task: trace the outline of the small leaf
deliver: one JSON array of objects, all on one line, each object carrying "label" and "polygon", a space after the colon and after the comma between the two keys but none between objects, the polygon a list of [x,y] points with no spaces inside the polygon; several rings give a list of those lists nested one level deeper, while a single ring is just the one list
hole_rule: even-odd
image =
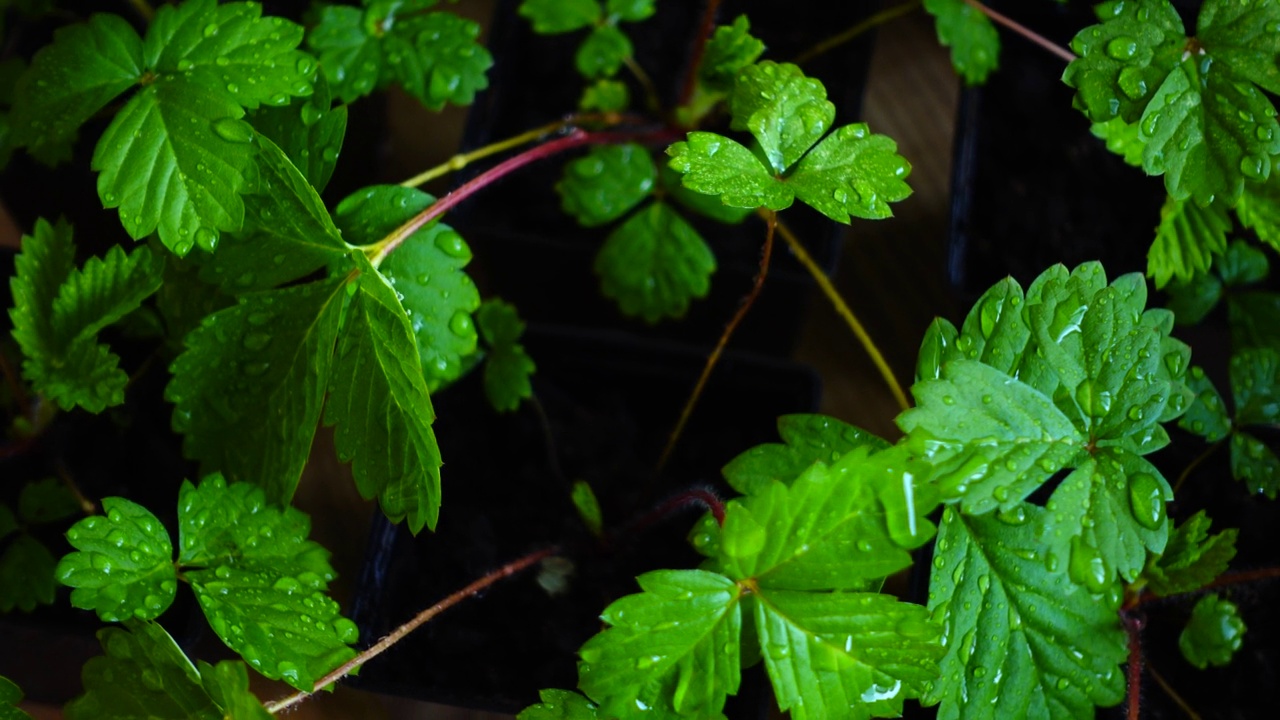
[{"label": "small leaf", "polygon": [[1251,493],[1264,494],[1271,499],[1275,499],[1280,489],[1280,458],[1263,442],[1247,432],[1237,431],[1231,437],[1231,461],[1233,477],[1243,480]]},{"label": "small leaf", "polygon": [[579,72],[588,79],[614,76],[633,52],[632,44],[628,37],[614,25],[598,25],[589,33],[580,46],[575,56],[575,63]]},{"label": "small leaf", "polygon": [[1194,607],[1189,622],[1179,637],[1179,647],[1187,661],[1202,670],[1210,665],[1224,666],[1230,663],[1233,656],[1241,647],[1246,627],[1234,603],[1220,598],[1215,592],[1200,599]]},{"label": "small leaf", "polygon": [[[17,704],[22,700],[23,694],[20,688],[14,683],[6,678],[0,676],[0,720],[31,720],[30,716],[18,708]],[[538,720],[536,717],[529,720]]]},{"label": "small leaf", "polygon": [[1090,131],[1094,136],[1104,140],[1108,150],[1122,158],[1126,164],[1135,167],[1141,168],[1146,145],[1141,136],[1140,130],[1137,123],[1126,123],[1120,116],[1104,122],[1096,122],[1091,125]]},{"label": "small leaf", "polygon": [[1176,200],[1170,195],[1161,211],[1161,221],[1156,231],[1156,236],[1148,255],[1147,276],[1153,278],[1157,288],[1163,288],[1172,278],[1184,283],[1208,272],[1215,256],[1221,256],[1227,249],[1227,232],[1233,227],[1221,203],[1214,203],[1207,207],[1202,207],[1192,200]]},{"label": "small leaf", "polygon": [[[55,565],[57,561],[45,545],[26,533],[21,533],[11,541],[0,556],[0,612],[7,613],[16,608],[24,612],[30,612],[41,604],[52,604],[55,599]],[[0,709],[0,719],[4,711]]]},{"label": "small leaf", "polygon": [[571,492],[571,499],[580,518],[591,534],[599,538],[603,537],[602,515],[599,503],[589,483],[579,480],[574,482]]},{"label": "small leaf", "polygon": [[1226,253],[1216,261],[1215,266],[1226,287],[1236,287],[1248,285],[1262,281],[1269,275],[1269,262],[1265,253],[1261,250],[1241,240],[1234,240],[1228,245]]},{"label": "small leaf", "polygon": [[1180,427],[1204,438],[1208,442],[1217,442],[1232,432],[1232,421],[1217,389],[1201,368],[1198,366],[1191,368],[1188,378],[1188,385],[1197,396],[1179,422]]},{"label": "small leaf", "polygon": [[225,720],[270,720],[273,716],[250,691],[248,674],[245,664],[236,661],[224,660],[214,666],[202,661],[198,664],[203,686],[215,704],[223,710]]},{"label": "small leaf", "polygon": [[731,25],[718,26],[706,44],[698,72],[699,80],[711,91],[724,93],[732,91],[735,77],[740,70],[755,62],[765,49],[764,43],[749,34],[750,24],[746,15],[738,15]]},{"label": "small leaf", "polygon": [[611,627],[591,639],[580,649],[579,685],[599,706],[605,716],[630,716],[637,709],[714,718],[722,709],[727,695],[736,693],[740,679],[741,587],[723,576],[700,570],[667,570],[648,573],[637,578],[643,592],[622,598],[605,609],[602,617]]},{"label": "small leaf", "polygon": [[875,435],[832,417],[814,414],[795,414],[778,417],[777,428],[784,443],[768,443],[756,446],[740,454],[722,468],[722,474],[731,487],[747,496],[766,490],[771,480],[788,486],[815,462],[834,463],[843,455],[863,446],[873,452],[888,448],[888,443]]},{"label": "small leaf", "polygon": [[731,127],[736,130],[749,130],[756,138],[774,173],[781,174],[798,161],[831,127],[836,109],[826,98],[826,90],[819,81],[805,76],[797,66],[764,61],[745,67],[738,75],[730,101],[732,120]]},{"label": "small leaf", "polygon": [[53,523],[75,515],[82,511],[80,503],[65,483],[56,478],[46,478],[41,480],[29,483],[23,486],[18,502],[19,514],[25,524],[32,525]]},{"label": "small leaf", "polygon": [[652,16],[655,11],[655,0],[606,0],[605,6],[609,22],[615,22],[619,21],[638,22],[644,20]]},{"label": "small leaf", "polygon": [[481,333],[489,350],[485,360],[484,379],[485,391],[491,405],[499,412],[510,412],[515,410],[523,400],[532,396],[532,387],[529,379],[537,367],[519,342],[525,328],[514,307],[500,299],[491,299],[483,303],[475,316]]},{"label": "small leaf", "polygon": [[1176,528],[1171,536],[1163,554],[1150,557],[1143,573],[1148,588],[1158,596],[1168,596],[1194,591],[1207,586],[1225,571],[1236,552],[1237,529],[1229,528],[1209,537],[1210,520],[1202,509]]},{"label": "small leaf", "polygon": [[879,220],[893,215],[888,203],[901,201],[910,195],[911,190],[905,181],[911,166],[896,152],[897,144],[887,136],[869,133],[867,126],[860,123],[839,128],[826,137],[803,158],[787,180],[798,198],[837,222],[848,224],[851,216]]},{"label": "small leaf", "polygon": [[939,43],[951,48],[951,61],[956,72],[970,85],[979,85],[984,83],[991,72],[998,67],[1000,48],[999,36],[990,19],[978,9],[962,0],[926,0],[923,7],[936,19],[936,30]]},{"label": "small leaf", "polygon": [[635,143],[596,146],[585,156],[567,163],[561,180],[556,186],[564,212],[575,217],[582,226],[591,227],[605,224],[623,216],[652,193],[657,176],[657,170],[647,149]]},{"label": "small leaf", "polygon": [[626,109],[630,102],[630,94],[627,85],[620,81],[608,79],[599,79],[587,86],[579,102],[579,109],[583,111],[620,112]]},{"label": "small leaf", "polygon": [[517,720],[598,720],[598,707],[578,693],[554,689],[540,691],[541,703],[527,707],[517,715]]},{"label": "small leaf", "polygon": [[105,516],[92,516],[73,525],[66,533],[67,541],[78,550],[62,558],[54,573],[62,584],[73,587],[70,600],[74,607],[95,610],[104,622],[120,622],[130,618],[149,620],[159,616],[173,601],[176,591],[176,575],[170,538],[163,525],[146,509],[125,499],[112,497],[101,500]]},{"label": "small leaf", "polygon": [[598,23],[602,18],[602,8],[597,0],[523,0],[518,9],[519,14],[530,21],[535,32],[541,34],[557,34],[572,31]]},{"label": "small leaf", "polygon": [[1228,299],[1229,321],[1232,333],[1232,347],[1236,349],[1267,347],[1280,351],[1280,334],[1273,330],[1280,325],[1280,293],[1251,291],[1234,293]]},{"label": "small leaf", "polygon": [[694,228],[666,203],[656,202],[636,213],[610,234],[595,260],[594,268],[601,281],[602,294],[617,300],[623,313],[630,316],[640,316],[652,325],[665,317],[683,318],[692,299],[705,297],[709,291],[710,277],[716,268],[715,258],[710,248]]},{"label": "small leaf", "polygon": [[1230,382],[1235,403],[1237,424],[1245,426],[1253,424],[1280,424],[1280,352],[1269,348],[1241,350],[1233,355],[1230,364]]}]

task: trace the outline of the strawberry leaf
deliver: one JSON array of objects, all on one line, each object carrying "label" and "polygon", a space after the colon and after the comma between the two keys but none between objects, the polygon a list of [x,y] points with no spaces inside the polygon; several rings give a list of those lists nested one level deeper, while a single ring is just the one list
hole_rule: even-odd
[{"label": "strawberry leaf", "polygon": [[130,618],[149,620],[156,618],[173,603],[177,587],[172,547],[168,533],[155,516],[144,508],[126,499],[110,497],[101,500],[105,516],[92,516],[73,525],[66,533],[67,540],[77,550],[62,558],[55,571],[57,579],[63,584],[74,588],[69,599],[74,607],[92,610],[105,622],[120,622]]}]

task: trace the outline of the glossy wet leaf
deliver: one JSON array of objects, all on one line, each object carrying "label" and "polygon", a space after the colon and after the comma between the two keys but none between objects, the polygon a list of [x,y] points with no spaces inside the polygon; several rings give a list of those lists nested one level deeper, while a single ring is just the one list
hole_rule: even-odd
[{"label": "glossy wet leaf", "polygon": [[1137,123],[1126,123],[1120,116],[1104,122],[1096,122],[1091,125],[1090,131],[1096,137],[1103,139],[1108,150],[1122,157],[1125,163],[1131,166],[1141,168],[1146,145],[1141,136],[1140,130]]},{"label": "glossy wet leaf", "polygon": [[1235,402],[1237,423],[1244,426],[1255,424],[1280,424],[1280,352],[1267,348],[1241,350],[1232,356],[1230,367],[1230,382]]},{"label": "glossy wet leaf", "polygon": [[700,570],[666,570],[648,573],[637,578],[643,592],[625,597],[608,606],[601,616],[610,627],[587,642],[580,650],[579,685],[606,716],[630,717],[640,710],[708,717],[718,716],[727,695],[736,693],[740,678],[739,645],[742,629],[741,588],[726,577]]},{"label": "glossy wet leaf", "polygon": [[735,207],[750,208],[764,207],[774,210],[781,210],[790,206],[794,199],[794,191],[776,179],[752,152],[735,141],[715,133],[695,131],[688,133],[685,141],[677,142],[668,148],[669,166],[682,175],[682,183],[687,189],[704,194],[718,196],[723,204]]},{"label": "glossy wet leaf", "polygon": [[1235,604],[1220,597],[1214,592],[1200,599],[1193,608],[1190,620],[1179,637],[1179,647],[1185,659],[1197,668],[1204,669],[1210,665],[1224,666],[1230,663],[1234,654],[1241,648],[1246,628]]},{"label": "glossy wet leaf", "polygon": [[816,414],[794,414],[779,417],[777,423],[778,432],[784,442],[761,444],[741,453],[722,468],[724,479],[738,492],[749,495],[766,490],[770,482],[776,481],[789,486],[814,462],[833,463],[844,454],[864,446],[874,452],[888,447],[888,443],[875,435],[835,418]]},{"label": "glossy wet leaf", "polygon": [[746,15],[738,15],[731,24],[717,27],[707,42],[698,72],[698,78],[707,89],[713,92],[725,93],[732,90],[735,78],[739,71],[756,61],[765,49],[765,44],[750,34],[750,24]]},{"label": "glossy wet leaf", "polygon": [[576,218],[581,225],[589,227],[605,224],[623,216],[652,193],[657,177],[657,170],[647,149],[634,143],[593,147],[588,154],[566,164],[562,178],[556,185],[563,211]]},{"label": "glossy wet leaf", "polygon": [[584,90],[578,106],[582,111],[618,112],[625,110],[630,103],[630,93],[627,85],[621,81],[609,79],[598,79]]},{"label": "glossy wet leaf", "polygon": [[22,700],[23,694],[20,688],[14,683],[6,678],[0,676],[0,720],[31,720],[30,716],[18,708],[17,704]]},{"label": "glossy wet leaf", "polygon": [[348,114],[346,105],[332,106],[331,89],[322,74],[316,77],[313,94],[282,107],[262,106],[247,118],[256,131],[267,138],[283,152],[317,193],[324,191],[331,177],[342,147],[347,126]]},{"label": "glossy wet leaf", "polygon": [[224,660],[213,666],[203,661],[199,662],[198,666],[203,686],[215,704],[222,708],[225,720],[270,720],[273,716],[250,690],[248,673],[245,665],[237,661]]},{"label": "glossy wet leaf", "polygon": [[642,317],[646,322],[655,323],[665,318],[683,317],[691,301],[705,297],[709,291],[710,278],[716,267],[714,254],[696,230],[665,202],[654,202],[634,214],[610,234],[595,259],[594,270],[600,279],[602,294],[616,300],[625,315]]},{"label": "glossy wet leaf", "polygon": [[1044,554],[1045,510],[1023,503],[1007,513],[977,517],[960,515],[954,507],[946,509],[938,534],[928,605],[934,619],[943,626],[947,651],[940,664],[941,673],[924,699],[925,704],[939,704],[939,720],[1019,717],[1057,719],[1094,717],[1094,705],[1113,706],[1124,697],[1124,676],[1120,665],[1127,656],[1126,637],[1116,612],[1117,592],[1112,599],[1101,600],[1068,578],[1066,566],[1050,570]]},{"label": "glossy wet leaf", "polygon": [[[55,598],[55,567],[57,560],[45,545],[24,531],[8,542],[0,554],[0,612],[7,613],[15,609],[25,612],[32,612],[38,605],[54,603]],[[0,719],[4,711],[0,710]]]},{"label": "glossy wet leaf", "polygon": [[905,181],[911,166],[897,151],[897,144],[886,135],[871,134],[865,124],[859,123],[838,128],[805,155],[787,179],[797,198],[835,221],[848,224],[851,216],[869,219],[881,219],[893,216],[889,203],[899,202],[910,195],[911,190]]},{"label": "glossy wet leaf", "polygon": [[541,702],[526,708],[518,714],[517,720],[595,720],[599,717],[597,706],[578,693],[563,690],[552,689],[540,691]]},{"label": "glossy wet leaf", "polygon": [[581,44],[575,56],[575,64],[579,72],[588,79],[614,76],[634,51],[628,36],[614,25],[605,24],[594,27]]},{"label": "glossy wet leaf", "polygon": [[806,77],[796,65],[764,61],[746,67],[737,75],[730,101],[733,130],[749,130],[759,143],[773,174],[782,174],[795,163],[830,130],[835,114],[834,105],[826,99],[826,90],[818,80]]},{"label": "glossy wet leaf", "polygon": [[73,516],[83,511],[81,505],[66,483],[57,478],[45,478],[25,484],[19,495],[18,514],[26,525],[35,525],[53,523]]},{"label": "glossy wet leaf", "polygon": [[1186,282],[1207,273],[1216,256],[1222,255],[1227,249],[1227,235],[1232,226],[1222,203],[1214,203],[1207,207],[1202,207],[1192,200],[1176,200],[1170,195],[1161,211],[1161,221],[1157,227],[1155,239],[1148,253],[1147,276],[1153,279],[1157,288],[1162,288],[1173,279]]},{"label": "glossy wet leaf", "polygon": [[1174,530],[1163,553],[1149,558],[1143,576],[1150,591],[1159,596],[1168,596],[1195,591],[1206,586],[1223,573],[1236,552],[1237,529],[1229,528],[1212,535],[1208,533],[1211,522],[1202,509]]},{"label": "glossy wet leaf", "polygon": [[1233,427],[1232,419],[1218,391],[1201,367],[1197,366],[1192,368],[1188,375],[1188,385],[1196,395],[1187,412],[1179,421],[1179,427],[1205,438],[1206,442],[1216,442],[1230,434]]},{"label": "glossy wet leaf", "polygon": [[219,471],[232,481],[248,481],[262,486],[273,502],[287,502],[293,495],[309,453],[324,400],[345,299],[341,278],[240,296],[238,304],[210,315],[185,339],[186,351],[175,360],[165,397],[175,404],[172,427],[184,435],[184,454],[200,461],[206,472]]},{"label": "glossy wet leaf", "polygon": [[984,84],[989,74],[998,67],[1000,48],[999,35],[991,20],[978,9],[962,0],[926,0],[924,6],[927,12],[934,16],[938,41],[943,45],[951,48],[951,61],[956,73],[962,77],[968,85]]},{"label": "glossy wet leaf", "polygon": [[676,204],[701,216],[726,224],[740,224],[748,217],[754,214],[751,208],[738,207],[727,205],[716,196],[699,193],[685,187],[679,174],[668,165],[663,164],[659,172],[659,179],[663,190]]},{"label": "glossy wet leaf", "polygon": [[602,19],[603,12],[599,0],[523,0],[518,9],[519,14],[529,20],[535,32],[542,34],[555,34],[568,32],[595,24]]},{"label": "glossy wet leaf", "polygon": [[340,460],[351,462],[357,488],[365,498],[377,498],[384,513],[395,523],[407,518],[409,530],[417,534],[424,526],[434,529],[440,505],[440,454],[431,425],[435,419],[412,324],[389,281],[364,261],[346,317],[329,383],[329,397],[324,416],[325,425],[336,425],[335,442]]},{"label": "glossy wet leaf", "polygon": [[1280,174],[1274,174],[1264,182],[1246,182],[1242,193],[1235,209],[1238,218],[1244,227],[1253,230],[1261,241],[1280,251]]},{"label": "glossy wet leaf", "polygon": [[486,394],[492,406],[500,412],[514,411],[523,400],[532,396],[530,377],[536,370],[536,365],[525,351],[519,340],[525,329],[525,324],[519,317],[514,306],[499,299],[492,299],[484,302],[476,315],[477,324],[487,347],[483,380]]},{"label": "glossy wet leaf", "polygon": [[89,517],[73,525],[66,533],[67,540],[77,550],[61,558],[54,572],[58,581],[73,588],[69,601],[75,607],[96,611],[104,622],[120,622],[131,618],[149,620],[159,616],[173,601],[177,587],[172,545],[167,531],[155,516],[145,508],[123,498],[109,497],[102,500],[103,515]]},{"label": "glossy wet leaf", "polygon": [[1231,457],[1232,473],[1236,478],[1245,482],[1249,492],[1266,495],[1269,499],[1274,499],[1280,491],[1280,457],[1264,442],[1248,432],[1238,431],[1231,436]]}]

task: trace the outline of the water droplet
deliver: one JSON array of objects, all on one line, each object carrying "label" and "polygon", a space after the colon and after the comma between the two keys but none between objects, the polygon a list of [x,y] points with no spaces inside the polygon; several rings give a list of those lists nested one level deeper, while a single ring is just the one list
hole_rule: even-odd
[{"label": "water droplet", "polygon": [[299,669],[296,664],[288,661],[281,661],[277,667],[278,674],[281,678],[294,684],[300,683],[300,676]]},{"label": "water droplet", "polygon": [[206,38],[210,38],[218,34],[219,28],[216,23],[208,23],[203,29],[203,36]]},{"label": "water droplet", "polygon": [[328,163],[332,163],[336,161],[338,157],[338,150],[333,147],[325,147],[321,154],[323,160]]},{"label": "water droplet", "polygon": [[435,243],[437,248],[442,252],[451,257],[469,260],[472,256],[469,248],[461,236],[454,232],[450,232],[446,231],[439,234],[436,238]]},{"label": "water droplet", "polygon": [[224,140],[235,143],[250,143],[254,136],[254,130],[249,124],[236,118],[227,117],[214,121],[212,126],[215,133]]},{"label": "water droplet", "polygon": [[225,565],[221,565],[215,569],[215,573],[216,577],[223,579],[227,579],[231,576],[232,572],[231,568]]},{"label": "water droplet", "polygon": [[265,348],[271,341],[271,336],[265,333],[257,332],[252,332],[245,335],[243,342],[245,348],[252,351],[259,351]]},{"label": "water droplet", "polygon": [[1028,518],[1024,505],[1018,505],[1006,511],[999,512],[996,517],[1000,521],[1006,524],[1015,526],[1025,524]]},{"label": "water droplet", "polygon": [[1261,156],[1244,156],[1240,162],[1240,171],[1247,178],[1257,181],[1264,180],[1269,173],[1270,165],[1269,157]]},{"label": "water droplet", "polygon": [[1081,410],[1087,417],[1094,418],[1104,417],[1110,408],[1112,400],[1111,392],[1103,389],[1091,379],[1084,379],[1077,388],[1075,398]]},{"label": "water droplet", "polygon": [[1098,550],[1079,536],[1072,538],[1068,571],[1070,579],[1077,584],[1082,585],[1094,593],[1100,593],[1107,589],[1109,583],[1112,578],[1112,572]]},{"label": "water droplet", "polygon": [[1143,526],[1152,530],[1159,528],[1166,518],[1166,510],[1163,491],[1157,478],[1148,473],[1137,473],[1130,478],[1129,489],[1131,509],[1136,520]]},{"label": "water droplet", "polygon": [[1138,53],[1138,44],[1133,38],[1125,36],[1118,36],[1107,43],[1106,50],[1106,54],[1113,59],[1122,61],[1131,59]]}]

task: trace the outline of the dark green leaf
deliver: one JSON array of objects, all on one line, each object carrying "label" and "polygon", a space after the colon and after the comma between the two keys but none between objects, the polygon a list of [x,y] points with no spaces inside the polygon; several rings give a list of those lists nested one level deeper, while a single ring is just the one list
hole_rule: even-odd
[{"label": "dark green leaf", "polygon": [[561,690],[551,689],[540,691],[541,703],[527,707],[519,713],[516,720],[598,720],[598,707],[578,693]]},{"label": "dark green leaf", "polygon": [[1215,266],[1226,287],[1236,287],[1256,283],[1265,279],[1269,273],[1269,261],[1263,251],[1241,240],[1234,240],[1228,245],[1226,253],[1216,261]]},{"label": "dark green leaf", "polygon": [[19,526],[13,513],[7,505],[0,504],[0,540],[19,530]]},{"label": "dark green leaf", "polygon": [[611,717],[630,717],[641,711],[708,717],[718,716],[728,694],[736,693],[740,679],[741,587],[721,575],[699,570],[667,570],[648,573],[637,578],[643,592],[622,598],[606,608],[602,617],[611,627],[588,641],[580,650],[579,687],[600,705],[600,712]]},{"label": "dark green leaf", "polygon": [[1230,364],[1230,381],[1236,409],[1236,423],[1243,426],[1254,424],[1280,424],[1280,352],[1270,348],[1243,349],[1232,356]]},{"label": "dark green leaf", "polygon": [[677,142],[667,149],[670,167],[681,174],[684,187],[695,192],[719,197],[723,204],[743,208],[766,207],[773,210],[781,210],[790,206],[794,199],[794,190],[774,176],[750,150],[735,141],[714,133],[695,131],[688,134],[686,141]]},{"label": "dark green leaf", "polygon": [[815,462],[834,463],[844,454],[863,446],[873,452],[888,448],[888,443],[875,435],[832,417],[814,414],[794,414],[779,417],[777,423],[778,431],[784,443],[768,443],[756,446],[740,454],[722,468],[722,474],[731,487],[747,496],[766,490],[771,480],[789,485]]},{"label": "dark green leaf", "polygon": [[837,222],[848,224],[851,216],[879,220],[893,215],[888,203],[901,201],[910,195],[911,190],[905,181],[911,167],[902,156],[898,155],[896,143],[888,136],[869,133],[866,125],[860,123],[841,127],[834,131],[803,157],[787,180],[799,199]]},{"label": "dark green leaf", "polygon": [[710,90],[714,92],[726,93],[732,90],[736,74],[745,67],[755,62],[765,48],[764,43],[749,34],[750,25],[746,15],[738,15],[732,24],[718,27],[707,42],[699,69],[699,79]]},{"label": "dark green leaf", "polygon": [[272,715],[250,691],[248,674],[244,664],[236,661],[225,660],[214,666],[202,661],[198,664],[203,686],[213,701],[223,710],[224,716],[223,720],[271,720]]},{"label": "dark green leaf", "polygon": [[1074,102],[1093,122],[1100,123],[1119,117],[1129,123],[1136,123],[1174,66],[1178,64],[1186,41],[1183,24],[1176,10],[1165,0],[1137,0],[1133,2],[1100,4],[1096,11],[1102,23],[1081,30],[1071,42],[1071,49],[1080,57],[1069,65],[1062,80],[1078,91]]},{"label": "dark green leaf", "polygon": [[[28,714],[17,708],[17,704],[23,699],[23,693],[18,686],[6,678],[0,676],[0,720],[32,720]],[[538,720],[537,718],[527,720]],[[544,720],[551,720],[549,717]]]},{"label": "dark green leaf", "polygon": [[1190,369],[1188,377],[1188,385],[1196,395],[1186,414],[1179,420],[1179,427],[1205,438],[1206,442],[1215,442],[1227,436],[1232,431],[1232,421],[1217,389],[1199,366]]},{"label": "dark green leaf", "polygon": [[1127,123],[1119,116],[1105,122],[1096,122],[1092,124],[1090,130],[1093,135],[1104,140],[1108,150],[1122,157],[1125,163],[1131,166],[1141,168],[1143,163],[1143,158],[1146,146],[1143,140],[1137,123]]},{"label": "dark green leaf", "polygon": [[519,14],[530,21],[535,32],[541,34],[556,34],[572,31],[598,23],[602,18],[602,8],[597,0],[523,0],[518,9]]},{"label": "dark green leaf", "polygon": [[805,76],[797,66],[764,61],[746,67],[737,76],[730,102],[733,130],[748,130],[755,136],[774,173],[781,174],[793,165],[831,128],[835,111],[834,105],[827,100],[825,88],[819,81]]},{"label": "dark green leaf", "polygon": [[177,585],[170,538],[163,525],[146,509],[123,498],[108,497],[101,500],[105,516],[92,516],[77,523],[66,532],[67,541],[78,550],[67,555],[58,563],[55,573],[60,583],[73,587],[70,600],[74,607],[95,610],[104,622],[119,622],[131,618],[149,620],[159,616],[173,602]]},{"label": "dark green leaf", "polygon": [[665,317],[682,318],[693,299],[705,297],[709,289],[711,275],[716,269],[715,257],[706,243],[693,227],[665,202],[655,202],[634,215],[611,233],[596,257],[593,269],[600,278],[602,294],[617,300],[623,314],[643,317],[648,323],[655,323]]},{"label": "dark green leaf", "polygon": [[1206,586],[1224,572],[1236,551],[1235,545],[1238,533],[1234,528],[1224,530],[1212,536],[1207,535],[1211,522],[1202,509],[1176,528],[1172,534],[1163,554],[1149,557],[1143,576],[1150,591],[1159,596],[1168,596],[1194,591]]},{"label": "dark green leaf", "polygon": [[1202,670],[1210,665],[1223,666],[1229,664],[1236,651],[1240,649],[1246,628],[1235,604],[1218,596],[1215,592],[1201,598],[1194,607],[1187,626],[1179,637],[1179,647],[1187,661]]},{"label": "dark green leaf", "polygon": [[[476,93],[488,87],[487,71],[493,64],[493,58],[487,49],[477,42],[481,29],[480,24],[447,12],[435,12],[418,17],[405,31],[416,33],[413,48],[421,58],[424,72],[418,76],[402,76],[398,78],[402,86],[421,101],[428,108],[439,111],[447,102],[457,106],[469,106],[474,100]],[[394,58],[390,55],[386,59],[394,65]],[[401,72],[407,71],[410,64],[406,63]]]},{"label": "dark green leaf", "polygon": [[603,530],[601,509],[598,501],[589,483],[579,480],[574,482],[571,493],[571,498],[580,518],[589,531],[596,537],[603,537]]},{"label": "dark green leaf", "polygon": [[329,382],[329,399],[324,418],[325,425],[336,425],[335,441],[340,459],[352,462],[357,487],[365,498],[377,497],[384,513],[395,523],[407,517],[410,530],[416,534],[425,526],[434,529],[440,505],[440,454],[431,425],[435,418],[411,322],[390,283],[358,254],[354,257],[362,262],[360,278],[351,286],[357,288],[348,310],[339,347]]},{"label": "dark green leaf", "polygon": [[598,79],[584,90],[582,97],[579,102],[579,109],[584,111],[617,112],[624,111],[630,102],[630,95],[627,85],[620,81],[608,79]]},{"label": "dark green leaf", "polygon": [[513,306],[499,299],[491,299],[482,304],[476,316],[480,332],[489,348],[484,371],[484,383],[486,394],[492,406],[499,412],[513,412],[522,400],[532,396],[530,377],[537,367],[518,341],[526,328]]},{"label": "dark green leaf", "polygon": [[[75,248],[73,243],[71,226],[63,219],[53,226],[42,218],[37,220],[33,234],[22,237],[22,251],[14,258],[15,273],[9,282],[14,302],[9,314],[13,327],[12,334],[28,361],[56,352],[52,322],[52,308],[60,288],[74,268]],[[24,367],[24,374],[29,378],[39,370],[33,367]]]},{"label": "dark green leaf", "polygon": [[346,105],[333,107],[328,82],[320,75],[316,78],[314,94],[285,107],[263,106],[251,115],[250,122],[257,131],[279,147],[317,193],[322,192],[328,183],[343,145],[348,115]]},{"label": "dark green leaf", "polygon": [[1280,294],[1268,292],[1251,291],[1232,294],[1228,299],[1229,320],[1232,333],[1232,348],[1237,349],[1267,347],[1280,351],[1280,333],[1275,332],[1275,328],[1280,326]]},{"label": "dark green leaf", "polygon": [[53,604],[55,597],[55,565],[57,560],[42,543],[26,533],[21,533],[11,541],[0,556],[0,612],[7,613],[16,608],[24,612],[30,612],[41,604]]},{"label": "dark green leaf", "polygon": [[1024,503],[1011,511],[994,516],[966,517],[948,507],[939,530],[929,594],[929,609],[944,628],[947,652],[941,663],[941,673],[926,697],[926,704],[940,703],[939,720],[1024,717],[1061,719],[1093,717],[1093,706],[1118,704],[1124,693],[1124,677],[1118,666],[1127,656],[1126,638],[1117,614],[1117,595],[1103,602],[1069,580],[1063,569],[1049,570],[1043,556],[1046,511]]},{"label": "dark green leaf", "polygon": [[80,503],[65,483],[56,478],[47,478],[24,485],[20,494],[18,504],[19,514],[25,524],[31,525],[52,523],[72,516],[81,512]]},{"label": "dark green leaf", "polygon": [[1214,203],[1205,208],[1191,200],[1175,200],[1171,195],[1166,201],[1161,212],[1161,220],[1148,255],[1147,276],[1153,279],[1157,288],[1163,288],[1172,278],[1185,283],[1208,272],[1215,256],[1221,256],[1227,249],[1227,233],[1232,226],[1222,203]]},{"label": "dark green leaf", "polygon": [[1263,442],[1249,433],[1238,431],[1231,436],[1231,460],[1233,476],[1238,479],[1243,480],[1251,493],[1263,494],[1274,500],[1280,490],[1280,457]]},{"label": "dark green leaf", "polygon": [[951,61],[956,72],[970,85],[979,85],[985,82],[989,74],[998,67],[1000,45],[999,34],[989,18],[977,8],[961,0],[925,0],[924,8],[935,17],[938,41],[945,46],[951,47]]},{"label": "dark green leaf", "polygon": [[564,212],[575,217],[581,225],[589,227],[601,225],[620,218],[652,193],[657,175],[657,170],[647,149],[635,142],[618,145],[604,145],[593,148],[586,156],[567,163],[561,180],[556,186]]},{"label": "dark green leaf", "polygon": [[1217,275],[1209,273],[1197,277],[1188,283],[1171,282],[1165,289],[1169,296],[1167,307],[1176,314],[1177,325],[1185,326],[1197,324],[1211,312],[1223,295],[1223,283]]}]

